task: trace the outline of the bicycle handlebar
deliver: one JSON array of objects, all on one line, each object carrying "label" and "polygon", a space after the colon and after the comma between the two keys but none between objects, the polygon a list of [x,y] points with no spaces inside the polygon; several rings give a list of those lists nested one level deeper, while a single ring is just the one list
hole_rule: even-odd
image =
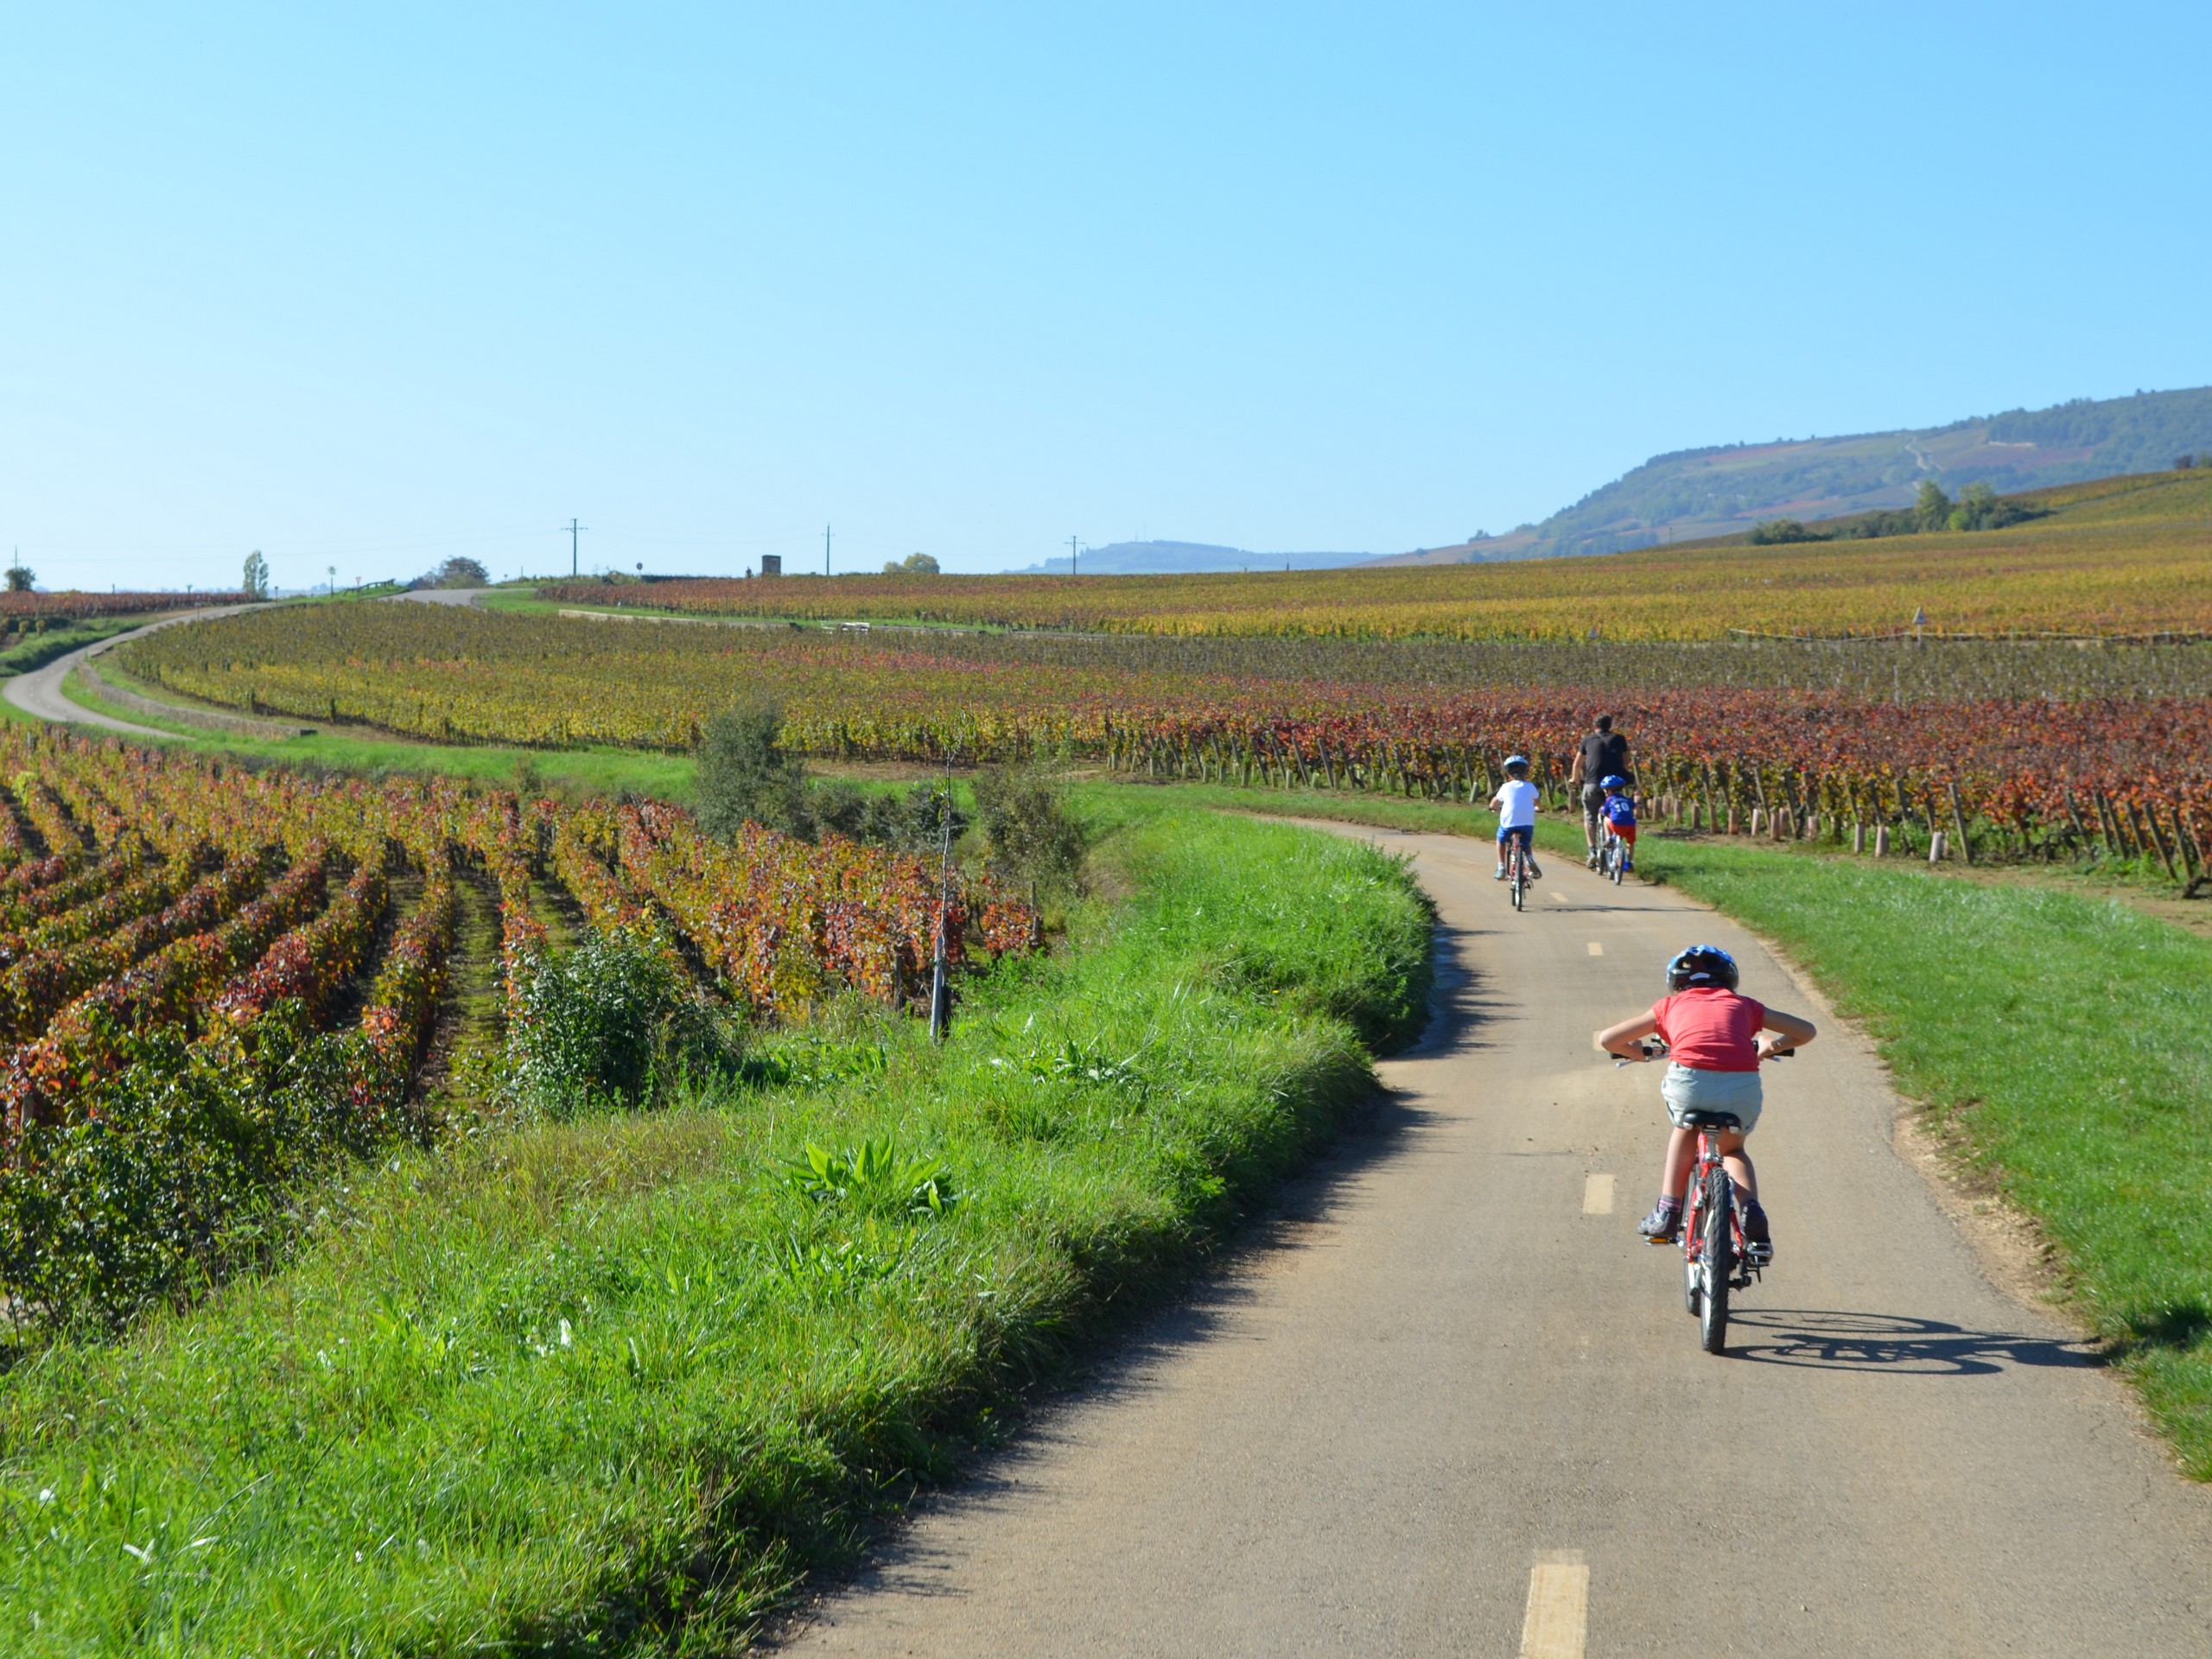
[{"label": "bicycle handlebar", "polygon": [[[1629,1065],[1648,1062],[1664,1057],[1669,1052],[1669,1046],[1662,1041],[1648,1041],[1638,1045],[1641,1053],[1641,1060],[1616,1058],[1616,1069],[1620,1069]],[[1796,1049],[1785,1047],[1775,1049],[1760,1056],[1763,1063],[1769,1060],[1781,1060],[1795,1058]]]}]

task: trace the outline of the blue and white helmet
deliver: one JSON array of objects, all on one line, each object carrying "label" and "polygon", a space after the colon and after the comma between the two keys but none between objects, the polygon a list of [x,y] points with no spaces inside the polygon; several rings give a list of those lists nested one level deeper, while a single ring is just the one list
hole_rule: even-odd
[{"label": "blue and white helmet", "polygon": [[1605,775],[1600,781],[1600,787],[1608,791],[1624,791],[1628,786],[1628,779],[1624,776],[1618,773]]},{"label": "blue and white helmet", "polygon": [[1508,756],[1503,764],[1503,768],[1509,772],[1516,767],[1526,768],[1529,763],[1525,756],[1519,754]]},{"label": "blue and white helmet", "polygon": [[1666,972],[1667,988],[1671,994],[1698,987],[1719,987],[1733,992],[1738,985],[1738,969],[1733,958],[1724,950],[1705,944],[1685,948],[1669,963]]}]

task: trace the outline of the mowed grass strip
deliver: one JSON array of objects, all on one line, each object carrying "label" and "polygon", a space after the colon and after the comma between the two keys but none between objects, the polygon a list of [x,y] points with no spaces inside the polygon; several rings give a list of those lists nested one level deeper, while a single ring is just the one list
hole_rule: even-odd
[{"label": "mowed grass strip", "polygon": [[[1320,835],[1124,802],[1102,853],[1130,899],[1080,913],[1073,949],[980,986],[942,1052],[905,1020],[871,1016],[768,1045],[772,1084],[732,1085],[661,1114],[540,1125],[393,1165],[325,1194],[326,1219],[289,1268],[111,1347],[56,1347],[0,1379],[0,1649],[10,1653],[725,1653],[808,1566],[851,1558],[868,1519],[951,1460],[1027,1380],[1054,1370],[1108,1317],[1167,1287],[1370,1086],[1370,1048],[1410,1033],[1425,1007],[1430,915],[1400,863]],[[787,1163],[810,1144],[838,1153],[889,1138],[899,1160],[938,1159],[950,1208],[916,1210],[899,1178],[841,1199],[801,1192]]]},{"label": "mowed grass strip", "polygon": [[2212,943],[2121,904],[2021,883],[1948,879],[1909,867],[1646,837],[1638,866],[1777,941],[1809,971],[1843,1013],[1861,1021],[1878,1041],[1902,1088],[2059,1248],[2070,1299],[2137,1382],[2195,1478],[2212,1478]]}]

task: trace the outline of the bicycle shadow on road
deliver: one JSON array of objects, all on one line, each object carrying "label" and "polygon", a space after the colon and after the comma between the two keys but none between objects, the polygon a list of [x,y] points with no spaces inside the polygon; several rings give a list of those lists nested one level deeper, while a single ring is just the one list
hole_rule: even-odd
[{"label": "bicycle shadow on road", "polygon": [[1731,1312],[1731,1331],[1749,1339],[1731,1342],[1728,1357],[1762,1363],[1901,1376],[1973,1376],[1995,1375],[2014,1368],[2100,1369],[2107,1363],[2094,1344],[2082,1340],[2060,1340],[2021,1333],[1977,1331],[1937,1320],[1858,1312],[1738,1307]]}]

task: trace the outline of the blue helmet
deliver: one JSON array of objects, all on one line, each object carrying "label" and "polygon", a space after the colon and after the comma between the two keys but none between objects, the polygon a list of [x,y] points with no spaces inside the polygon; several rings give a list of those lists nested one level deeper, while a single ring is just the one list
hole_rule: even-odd
[{"label": "blue helmet", "polygon": [[1616,773],[1608,775],[1600,780],[1600,787],[1608,791],[1623,791],[1628,787],[1628,780],[1622,775]]},{"label": "blue helmet", "polygon": [[1515,754],[1508,757],[1503,763],[1504,769],[1510,772],[1516,767],[1526,769],[1529,763],[1524,755]]},{"label": "blue helmet", "polygon": [[1719,987],[1733,992],[1738,985],[1738,968],[1731,955],[1718,947],[1699,944],[1684,949],[1669,962],[1667,968],[1667,986],[1670,994],[1697,987]]}]

